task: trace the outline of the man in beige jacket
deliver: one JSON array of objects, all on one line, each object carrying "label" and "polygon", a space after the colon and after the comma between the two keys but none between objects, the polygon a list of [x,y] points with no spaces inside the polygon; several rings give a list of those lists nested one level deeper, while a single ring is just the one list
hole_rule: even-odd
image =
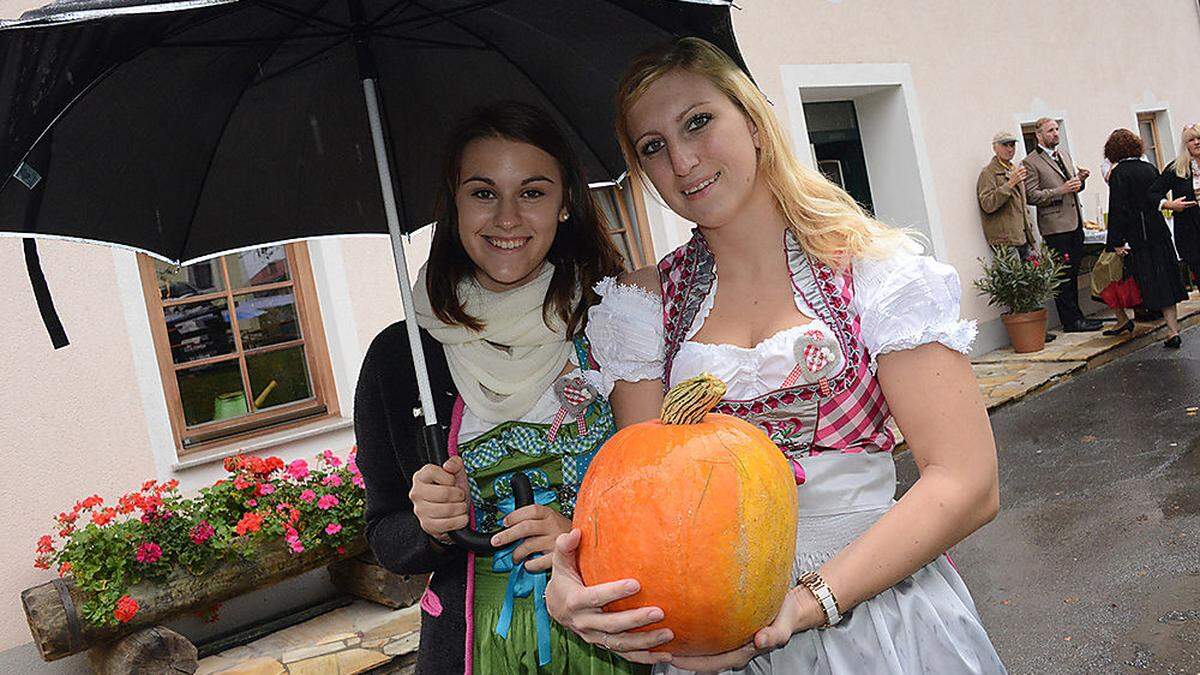
[{"label": "man in beige jacket", "polygon": [[1001,131],[992,137],[993,158],[980,172],[977,182],[977,199],[982,212],[982,226],[989,246],[1014,246],[1023,260],[1033,255],[1035,242],[1026,203],[1024,183],[1028,170],[1024,165],[1013,166],[1012,161],[1015,154],[1017,139],[1011,132]]},{"label": "man in beige jacket", "polygon": [[1087,332],[1099,330],[1102,325],[1100,321],[1086,319],[1079,306],[1077,281],[1080,261],[1083,255],[1083,218],[1078,193],[1083,190],[1089,173],[1085,168],[1077,171],[1068,153],[1059,148],[1060,136],[1058,121],[1050,118],[1041,118],[1036,123],[1037,150],[1024,158],[1022,164],[1028,171],[1024,181],[1027,201],[1037,207],[1038,228],[1046,245],[1062,255],[1067,266],[1065,278],[1056,295],[1055,302],[1064,332]]}]

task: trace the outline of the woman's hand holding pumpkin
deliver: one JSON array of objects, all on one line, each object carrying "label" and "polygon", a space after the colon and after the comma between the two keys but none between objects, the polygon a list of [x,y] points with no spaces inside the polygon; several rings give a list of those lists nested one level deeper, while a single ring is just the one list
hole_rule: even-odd
[{"label": "woman's hand holding pumpkin", "polygon": [[[546,506],[535,504],[519,508],[506,516],[503,521],[504,529],[492,537],[491,544],[501,549],[518,540],[524,540],[513,550],[512,561],[518,564],[526,560],[525,569],[530,572],[541,572],[551,569],[552,559],[549,554],[553,551],[555,542],[559,535],[570,532],[572,523],[558,512]],[[545,554],[531,559],[533,554]]]},{"label": "woman's hand holding pumpkin", "polygon": [[467,481],[465,467],[461,459],[455,455],[441,466],[426,464],[414,474],[409,496],[416,516],[422,529],[437,541],[448,544],[448,532],[464,528],[469,524],[467,500]]},{"label": "woman's hand holding pumpkin", "polygon": [[604,647],[630,661],[649,664],[670,662],[670,654],[647,651],[672,640],[674,636],[669,629],[635,632],[631,631],[663,620],[663,611],[656,607],[647,607],[616,612],[605,612],[603,608],[610,603],[636,594],[641,589],[637,581],[628,579],[585,587],[577,567],[576,553],[581,537],[578,529],[557,537],[551,558],[553,572],[546,592],[547,608],[552,617],[590,643]]},{"label": "woman's hand holding pumpkin", "polygon": [[752,641],[735,650],[721,654],[695,657],[673,656],[672,665],[680,669],[704,672],[741,669],[758,654],[784,646],[794,633],[820,626],[825,622],[824,612],[807,588],[801,585],[793,588],[789,591],[772,623],[758,631]]}]

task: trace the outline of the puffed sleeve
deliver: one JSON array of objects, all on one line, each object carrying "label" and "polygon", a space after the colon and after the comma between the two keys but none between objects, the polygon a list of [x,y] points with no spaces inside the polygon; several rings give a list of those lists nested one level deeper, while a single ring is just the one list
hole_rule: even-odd
[{"label": "puffed sleeve", "polygon": [[661,299],[639,286],[622,284],[612,277],[600,281],[594,288],[602,300],[589,309],[586,331],[594,358],[599,365],[602,378],[602,393],[608,396],[616,380],[631,382],[661,378],[663,374],[664,346]]},{"label": "puffed sleeve", "polygon": [[852,307],[860,318],[861,336],[871,358],[872,370],[879,355],[914,348],[935,341],[964,354],[968,353],[977,333],[976,322],[959,319],[961,290],[957,272],[953,267],[912,251],[900,251],[881,259],[859,258],[853,262],[854,297]]}]

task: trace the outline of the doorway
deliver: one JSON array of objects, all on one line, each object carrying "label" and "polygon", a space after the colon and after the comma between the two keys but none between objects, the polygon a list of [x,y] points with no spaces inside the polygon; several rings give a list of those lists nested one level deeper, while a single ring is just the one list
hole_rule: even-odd
[{"label": "doorway", "polygon": [[803,103],[803,111],[807,124],[808,138],[817,167],[828,179],[844,189],[868,212],[874,214],[874,205],[855,103],[851,100]]}]

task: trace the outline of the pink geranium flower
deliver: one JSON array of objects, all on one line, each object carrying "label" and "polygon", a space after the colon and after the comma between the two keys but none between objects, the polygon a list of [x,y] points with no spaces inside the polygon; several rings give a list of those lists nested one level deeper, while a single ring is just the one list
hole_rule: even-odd
[{"label": "pink geranium flower", "polygon": [[329,535],[334,535],[342,530],[342,525],[335,523],[329,523],[325,529],[325,533]]},{"label": "pink geranium flower", "polygon": [[342,464],[342,460],[335,455],[331,450],[326,450],[321,454],[327,462],[333,467],[338,467]]},{"label": "pink geranium flower", "polygon": [[136,551],[136,558],[139,563],[148,564],[152,564],[161,558],[162,554],[162,550],[160,546],[153,542],[143,542]]},{"label": "pink geranium flower", "polygon": [[327,494],[320,497],[317,502],[318,509],[327,510],[339,504],[340,502],[336,496]]},{"label": "pink geranium flower", "polygon": [[350,479],[353,485],[359,488],[365,488],[365,483],[361,476],[362,475],[355,475]]},{"label": "pink geranium flower", "polygon": [[215,530],[212,525],[207,522],[207,520],[203,520],[190,529],[190,537],[192,542],[197,545],[203,544],[215,535]]},{"label": "pink geranium flower", "polygon": [[263,483],[258,486],[258,494],[261,496],[272,494],[275,490],[275,486],[270,483]]},{"label": "pink geranium flower", "polygon": [[304,459],[297,459],[287,466],[287,472],[290,477],[297,481],[302,480],[308,476],[309,470],[307,463]]},{"label": "pink geranium flower", "polygon": [[305,489],[299,496],[300,500],[310,504],[314,501],[317,497],[316,493],[311,489]]},{"label": "pink geranium flower", "polygon": [[331,474],[322,479],[322,484],[328,486],[339,486],[343,483],[341,477],[337,474]]}]

